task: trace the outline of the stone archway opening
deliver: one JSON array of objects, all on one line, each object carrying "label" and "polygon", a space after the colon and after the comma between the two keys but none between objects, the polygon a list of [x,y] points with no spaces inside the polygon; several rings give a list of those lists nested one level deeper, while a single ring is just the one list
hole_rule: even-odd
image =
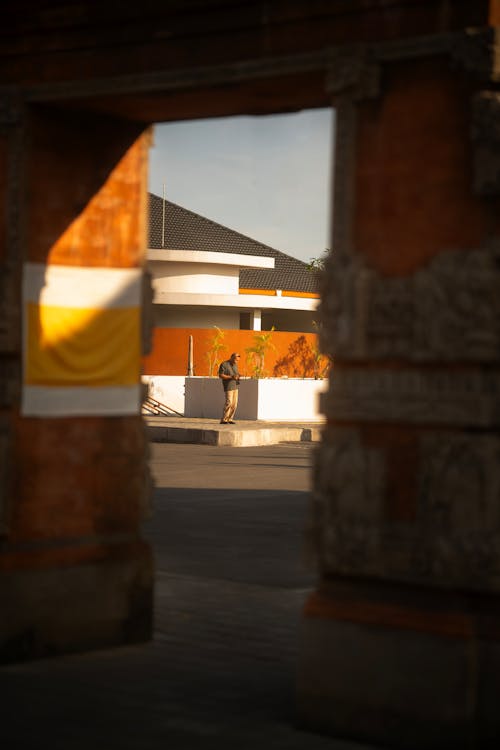
[{"label": "stone archway opening", "polygon": [[[33,27],[34,4],[9,4],[1,61],[6,84],[0,93],[0,166],[2,170],[1,260],[7,312],[1,324],[3,390],[0,445],[9,469],[1,474],[4,515],[2,547],[2,599],[11,617],[2,632],[3,655],[14,658],[143,638],[149,633],[152,574],[150,553],[137,534],[144,481],[144,442],[138,416],[72,418],[20,417],[22,265],[44,262],[55,245],[70,266],[92,267],[109,257],[108,267],[140,267],[143,242],[131,226],[124,234],[119,206],[99,189],[116,177],[139,217],[149,123],[196,117],[285,111],[336,104],[338,116],[334,244],[338,259],[324,294],[325,340],[337,358],[336,385],[324,402],[329,421],[316,474],[312,537],[322,569],[317,592],[306,606],[299,686],[300,713],[305,722],[337,733],[414,747],[493,743],[500,734],[496,709],[498,641],[498,417],[498,130],[497,3],[374,2],[346,4],[277,4],[276,8],[241,6],[231,15],[223,3],[187,20],[182,10],[148,4],[152,14],[138,23],[139,8],[124,8],[117,28],[104,5],[44,6],[36,11],[44,33]],[[119,256],[93,240],[91,198],[99,194],[103,221],[113,215]],[[139,159],[127,176],[119,166],[129,148]],[[58,245],[57,227],[77,229],[68,245]],[[71,481],[75,487],[73,515],[66,514],[65,493]],[[82,169],[77,182],[60,178],[74,162]],[[68,435],[79,445],[82,462],[69,458]],[[57,479],[62,459],[70,469],[63,491]],[[354,492],[350,480],[356,465],[362,474]],[[462,475],[452,464],[455,456],[462,457]],[[119,501],[122,491],[130,498],[125,510]],[[424,663],[426,679],[415,678]],[[482,511],[469,514],[468,501]],[[120,443],[111,438],[119,424]]]},{"label": "stone archway opening", "polygon": [[[245,707],[259,722],[263,710],[275,720],[293,721],[294,674],[297,657],[298,615],[314,580],[314,571],[303,562],[303,531],[312,476],[312,445],[269,445],[250,448],[228,448],[203,445],[158,444],[151,444],[152,463],[156,485],[154,514],[145,524],[145,532],[156,553],[156,638],[165,653],[171,653],[173,670],[185,673],[179,680],[180,690],[186,681],[209,680],[215,696],[223,692],[236,715]],[[329,131],[321,144],[327,157],[331,138]],[[203,138],[203,127],[199,127],[197,137]],[[175,176],[169,175],[170,191]],[[326,178],[321,187],[327,192]],[[202,320],[201,325],[215,322]]]}]

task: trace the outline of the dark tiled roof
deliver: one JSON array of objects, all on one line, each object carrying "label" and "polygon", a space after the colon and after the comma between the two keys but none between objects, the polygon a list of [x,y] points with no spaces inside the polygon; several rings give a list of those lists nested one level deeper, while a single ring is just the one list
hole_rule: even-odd
[{"label": "dark tiled roof", "polygon": [[[240,274],[240,287],[248,289],[279,289],[298,292],[317,293],[319,289],[318,273],[308,270],[305,263],[169,201],[165,201],[165,248],[232,253],[250,255],[275,257],[275,269],[241,269]],[[149,193],[149,248],[161,249],[162,235],[163,199]]]}]

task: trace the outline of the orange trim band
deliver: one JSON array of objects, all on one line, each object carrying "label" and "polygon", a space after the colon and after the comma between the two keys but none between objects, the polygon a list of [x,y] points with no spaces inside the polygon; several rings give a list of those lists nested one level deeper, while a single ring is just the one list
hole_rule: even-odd
[{"label": "orange trim band", "polygon": [[300,292],[296,291],[292,291],[282,290],[282,296],[291,297],[310,298],[315,299],[319,299],[320,295],[318,293]]},{"label": "orange trim band", "polygon": [[[477,619],[474,615],[460,612],[433,612],[394,604],[339,600],[314,592],[308,598],[303,611],[304,617],[348,621],[355,623],[430,633],[450,637],[471,637],[477,633]],[[500,632],[488,633],[489,637],[500,638]]]},{"label": "orange trim band", "polygon": [[[251,289],[239,288],[239,294],[246,295],[255,295],[274,296],[278,296],[277,290],[260,289]],[[319,299],[320,295],[316,293],[303,292],[286,290],[282,290],[281,296],[287,297],[306,298]]]},{"label": "orange trim band", "polygon": [[276,296],[276,291],[274,290],[260,289],[262,290],[251,289],[247,289],[239,288],[239,294],[248,295],[257,295],[272,296]]}]

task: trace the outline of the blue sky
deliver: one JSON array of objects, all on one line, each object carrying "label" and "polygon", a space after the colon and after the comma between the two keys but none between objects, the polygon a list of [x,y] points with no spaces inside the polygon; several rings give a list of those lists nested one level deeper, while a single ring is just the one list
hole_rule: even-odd
[{"label": "blue sky", "polygon": [[329,243],[329,196],[330,192],[333,115],[331,110],[321,109],[283,115],[223,118],[160,124],[155,126],[153,147],[150,152],[149,190],[162,197],[164,182],[167,199],[295,257],[307,261],[322,254]]}]

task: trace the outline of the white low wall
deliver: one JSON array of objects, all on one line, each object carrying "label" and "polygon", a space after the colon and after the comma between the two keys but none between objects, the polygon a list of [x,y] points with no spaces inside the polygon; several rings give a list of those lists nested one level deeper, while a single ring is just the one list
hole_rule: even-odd
[{"label": "white low wall", "polygon": [[142,382],[148,384],[148,394],[154,399],[180,414],[184,414],[185,402],[185,376],[158,376],[142,376]]},{"label": "white low wall", "polygon": [[[328,389],[328,380],[272,378],[260,379],[241,379],[237,417],[243,420],[294,421],[321,421],[319,395]],[[224,402],[224,395],[222,383],[218,377],[143,376],[142,381],[148,384],[149,395],[169,408],[187,417],[200,418],[220,419]]]},{"label": "white low wall", "polygon": [[[328,380],[300,379],[270,378],[268,379],[241,379],[238,406],[236,417],[243,420],[294,421],[319,421],[323,418],[319,410],[319,394],[327,390]],[[220,419],[224,401],[224,394],[222,384],[218,378],[198,377],[185,377],[185,406],[184,413],[187,417]]]}]

